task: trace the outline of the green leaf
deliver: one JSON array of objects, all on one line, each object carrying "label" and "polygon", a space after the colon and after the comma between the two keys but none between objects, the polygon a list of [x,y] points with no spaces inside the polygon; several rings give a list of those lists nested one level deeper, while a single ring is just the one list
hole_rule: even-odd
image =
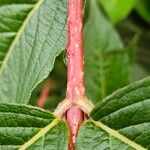
[{"label": "green leaf", "polygon": [[136,9],[137,11],[141,16],[142,17],[149,23],[150,23],[150,1],[148,0],[140,0],[137,2]]},{"label": "green leaf", "polygon": [[101,5],[102,5],[104,9],[113,23],[117,23],[126,17],[130,12],[135,5],[136,1],[137,0],[99,0]]},{"label": "green leaf", "polygon": [[128,54],[129,62],[131,65],[135,64],[136,60],[136,57],[137,45],[139,38],[140,35],[139,34],[135,34],[134,36],[129,42],[126,48],[127,54]]},{"label": "green leaf", "polygon": [[141,145],[146,148],[150,148],[150,118],[150,77],[149,77],[134,83],[128,86],[117,91],[111,95],[109,96],[103,101],[96,106],[92,112],[91,115],[92,118],[97,121],[100,121],[106,125],[122,134],[127,137],[131,140]]},{"label": "green leaf", "polygon": [[81,127],[81,128],[78,135],[77,139],[76,150],[104,150],[108,149],[113,150],[121,150],[125,149],[132,150],[146,150],[145,148],[130,140],[116,131],[106,126],[100,122],[95,122],[91,120],[87,122]]},{"label": "green leaf", "polygon": [[57,119],[49,112],[44,110],[29,106],[22,105],[6,104],[1,103],[0,106],[0,149],[3,150],[13,150],[18,149],[22,150],[31,149],[41,150],[42,149],[44,150],[48,148],[50,150],[67,150],[68,142],[68,130],[66,125],[67,124]]},{"label": "green leaf", "polygon": [[0,1],[0,20],[0,41],[1,53],[4,52],[3,58],[0,53],[0,59],[3,63],[0,69],[0,101],[3,102],[3,100],[10,103],[27,103],[30,96],[31,92],[39,82],[40,82],[48,76],[53,67],[56,56],[58,56],[65,47],[66,43],[66,14],[67,0],[23,0],[25,1],[19,0],[11,0],[7,1]]},{"label": "green leaf", "polygon": [[34,0],[28,1],[30,0],[20,1],[21,2],[12,0],[3,1],[1,0],[0,3],[0,39],[0,65],[1,65],[7,53],[9,48],[13,41],[16,36],[17,33],[23,22],[34,6],[37,1],[38,0]]},{"label": "green leaf", "polygon": [[129,68],[127,55],[126,55],[122,44],[118,34],[117,33],[113,28],[109,22],[105,19],[101,12],[98,8],[95,1],[93,0],[94,1],[90,1],[90,13],[89,20],[86,22],[84,30],[84,35],[85,57],[85,77],[87,94],[93,101],[95,103],[99,101],[117,89],[124,86],[128,84],[129,77],[128,74]]}]

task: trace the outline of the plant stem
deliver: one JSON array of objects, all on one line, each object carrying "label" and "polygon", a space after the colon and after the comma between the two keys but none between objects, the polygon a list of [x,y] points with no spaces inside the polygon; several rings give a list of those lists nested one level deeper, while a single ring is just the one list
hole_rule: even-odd
[{"label": "plant stem", "polygon": [[37,106],[43,108],[46,102],[46,100],[51,89],[51,86],[52,84],[50,80],[47,80],[46,83],[45,83],[40,95],[39,100],[38,98]]},{"label": "plant stem", "polygon": [[[68,37],[67,56],[67,64],[68,68],[67,81],[67,88],[66,97],[73,103],[76,101],[83,99],[85,96],[84,77],[84,65],[83,46],[82,36],[83,20],[84,11],[83,6],[84,8],[83,3],[84,0],[68,0]],[[66,119],[68,123],[70,130],[70,150],[74,149],[75,140],[79,127],[84,119],[84,113],[77,106],[73,106],[67,111],[66,115]]]}]

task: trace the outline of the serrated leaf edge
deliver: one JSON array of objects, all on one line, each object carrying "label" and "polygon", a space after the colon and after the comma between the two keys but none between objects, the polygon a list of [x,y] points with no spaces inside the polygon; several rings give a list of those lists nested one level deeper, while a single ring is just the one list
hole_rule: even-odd
[{"label": "serrated leaf edge", "polygon": [[25,150],[33,144],[39,139],[43,136],[51,129],[55,126],[60,122],[60,120],[56,118],[56,119],[53,120],[50,124],[43,128],[34,136],[28,141],[19,148],[19,150]]},{"label": "serrated leaf edge", "polygon": [[110,135],[115,137],[123,142],[136,149],[137,150],[147,150],[147,149],[136,143],[132,141],[115,130],[114,130],[109,127],[105,125],[101,122],[99,121],[95,121],[92,119],[89,120],[95,124],[95,125],[99,127],[105,131]]},{"label": "serrated leaf edge", "polygon": [[39,0],[33,7],[33,8],[30,12],[25,20],[18,31],[15,38],[14,39],[11,45],[8,50],[8,52],[5,57],[1,67],[0,70],[0,74],[1,74],[4,68],[4,67],[8,60],[11,54],[14,49],[14,48],[16,45],[16,44],[22,33],[26,27],[31,18],[35,12],[41,5],[45,0]]}]

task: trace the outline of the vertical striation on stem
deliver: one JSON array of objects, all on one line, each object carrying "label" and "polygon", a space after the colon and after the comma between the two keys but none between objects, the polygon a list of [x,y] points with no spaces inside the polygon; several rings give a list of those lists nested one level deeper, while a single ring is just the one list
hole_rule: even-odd
[{"label": "vertical striation on stem", "polygon": [[[66,98],[72,102],[73,103],[76,101],[82,100],[85,96],[84,77],[84,62],[83,49],[82,30],[83,26],[84,6],[84,0],[68,0],[68,36],[67,55],[67,64],[68,68],[67,81],[67,85]],[[75,140],[79,127],[84,119],[84,113],[76,106],[72,106],[66,113],[66,119],[68,123],[70,130],[70,144],[69,146],[70,150],[74,149]]]}]

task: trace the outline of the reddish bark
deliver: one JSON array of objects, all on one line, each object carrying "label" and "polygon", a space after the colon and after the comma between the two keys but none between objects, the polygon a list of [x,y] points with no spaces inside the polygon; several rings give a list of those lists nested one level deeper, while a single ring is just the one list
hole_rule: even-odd
[{"label": "reddish bark", "polygon": [[[73,103],[76,101],[83,99],[85,96],[84,77],[84,65],[83,46],[82,37],[83,17],[84,13],[83,6],[83,0],[68,0],[68,37],[67,56],[67,64],[68,68],[67,81],[67,88],[66,97]],[[79,127],[84,119],[84,113],[77,106],[73,106],[67,111],[66,115],[66,119],[68,123],[70,130],[70,150],[74,149],[75,138],[77,134]]]},{"label": "reddish bark", "polygon": [[42,90],[39,98],[37,104],[37,106],[43,108],[46,102],[46,100],[51,89],[51,81],[49,80],[47,80]]}]

